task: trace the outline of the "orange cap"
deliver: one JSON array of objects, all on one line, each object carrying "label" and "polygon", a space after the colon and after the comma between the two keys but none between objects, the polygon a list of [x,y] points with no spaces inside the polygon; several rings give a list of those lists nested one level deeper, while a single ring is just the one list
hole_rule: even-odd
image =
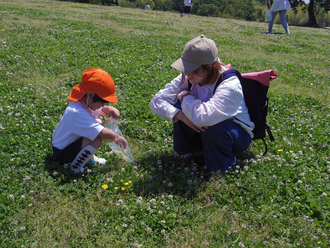
[{"label": "orange cap", "polygon": [[74,102],[79,100],[87,93],[91,91],[97,94],[101,98],[109,102],[113,102],[114,103],[118,101],[115,95],[115,85],[112,78],[108,73],[101,69],[93,68],[95,69],[89,69],[84,72],[82,76],[82,82],[74,87],[68,97],[69,101]]}]

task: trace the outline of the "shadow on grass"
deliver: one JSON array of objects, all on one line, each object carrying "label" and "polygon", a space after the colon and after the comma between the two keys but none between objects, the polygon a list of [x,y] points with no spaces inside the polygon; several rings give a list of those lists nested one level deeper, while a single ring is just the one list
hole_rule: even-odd
[{"label": "shadow on grass", "polygon": [[[146,196],[164,194],[173,194],[182,196],[188,199],[195,198],[198,193],[205,187],[212,177],[216,176],[216,174],[207,172],[204,163],[204,156],[190,156],[182,158],[178,155],[171,153],[161,152],[163,153],[158,153],[150,154],[139,161],[141,166],[140,170],[148,177],[137,180],[134,185],[134,190],[137,195]],[[236,157],[240,160],[248,159],[255,156],[250,153],[244,153]]]},{"label": "shadow on grass", "polygon": [[261,34],[274,35],[285,35],[285,33],[275,32],[270,33],[266,32],[260,32]]},{"label": "shadow on grass", "polygon": [[57,162],[54,162],[52,155],[52,153],[50,153],[46,155],[44,159],[45,169],[48,173],[49,175],[55,179],[57,179],[59,185],[63,185],[72,181],[79,178],[83,179],[83,180],[88,182],[89,178],[83,175],[87,174],[88,167],[85,167],[86,173],[80,173],[74,174],[68,167]]}]

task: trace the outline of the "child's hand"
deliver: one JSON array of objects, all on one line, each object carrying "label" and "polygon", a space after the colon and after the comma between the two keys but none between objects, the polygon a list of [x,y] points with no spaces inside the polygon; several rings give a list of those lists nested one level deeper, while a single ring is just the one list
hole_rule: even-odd
[{"label": "child's hand", "polygon": [[185,90],[181,92],[177,95],[177,99],[181,102],[182,102],[184,97],[188,95],[191,95],[190,91]]},{"label": "child's hand", "polygon": [[120,113],[119,110],[111,106],[106,106],[102,108],[102,110],[106,115],[110,115],[112,118],[117,119],[120,117]]},{"label": "child's hand", "polygon": [[127,140],[126,142],[125,138],[120,136],[118,141],[116,141],[116,144],[120,147],[124,149],[126,149],[127,145]]}]

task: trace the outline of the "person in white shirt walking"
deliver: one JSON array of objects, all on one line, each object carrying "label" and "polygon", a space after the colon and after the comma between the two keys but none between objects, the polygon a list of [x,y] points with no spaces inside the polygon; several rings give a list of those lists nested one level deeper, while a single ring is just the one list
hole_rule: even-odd
[{"label": "person in white shirt walking", "polygon": [[184,10],[182,14],[181,13],[181,17],[183,17],[185,13],[188,14],[189,19],[190,17],[191,9],[192,5],[191,0],[184,0]]},{"label": "person in white shirt walking", "polygon": [[151,9],[149,3],[147,1],[147,4],[145,6],[145,10],[150,10]]},{"label": "person in white shirt walking", "polygon": [[[289,26],[285,18],[286,16],[287,11],[290,10],[290,4],[289,0],[274,0],[274,1],[271,7],[271,19],[269,22],[268,32],[266,33],[271,34],[272,32],[273,24],[276,16],[279,12],[280,20],[280,21],[285,31],[285,34],[290,34]],[[269,4],[270,6],[270,2],[269,0]]]},{"label": "person in white shirt walking", "polygon": [[[214,41],[205,37],[204,35],[200,35],[187,43],[182,54],[181,58],[172,64],[173,68],[180,72],[179,76],[175,78],[169,83],[153,97],[149,105],[150,109],[156,114],[169,120],[173,121],[174,147],[174,151],[180,155],[189,154],[197,154],[204,153],[204,161],[208,171],[214,171],[225,172],[231,169],[236,163],[236,156],[246,150],[249,146],[253,137],[254,124],[251,120],[245,102],[241,85],[239,79],[235,76],[230,77],[222,82],[213,93],[217,81],[227,69],[218,57],[218,51]],[[189,90],[189,83],[192,85]]]}]

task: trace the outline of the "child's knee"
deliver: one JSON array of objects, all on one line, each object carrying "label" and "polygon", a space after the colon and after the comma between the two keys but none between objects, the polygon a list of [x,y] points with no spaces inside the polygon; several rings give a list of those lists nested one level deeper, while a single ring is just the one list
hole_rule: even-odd
[{"label": "child's knee", "polygon": [[93,140],[95,141],[92,141],[91,145],[95,148],[97,149],[101,146],[103,141],[102,137],[98,136]]},{"label": "child's knee", "polygon": [[86,138],[84,138],[82,143],[82,147],[84,147],[88,145],[90,145],[95,148],[97,149],[102,145],[103,139],[99,136],[97,136],[92,142],[90,139]]}]

